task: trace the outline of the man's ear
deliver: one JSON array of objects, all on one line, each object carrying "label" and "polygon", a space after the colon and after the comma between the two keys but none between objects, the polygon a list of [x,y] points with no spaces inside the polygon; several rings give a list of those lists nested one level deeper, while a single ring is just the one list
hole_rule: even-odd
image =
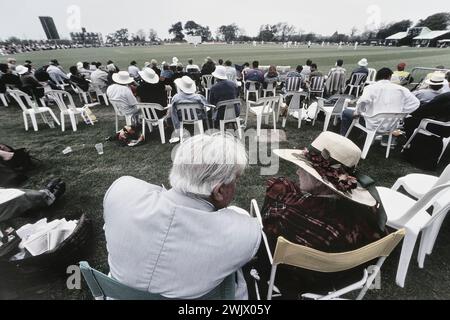
[{"label": "man's ear", "polygon": [[218,202],[223,201],[223,186],[224,185],[220,184],[214,188],[212,194],[212,199]]}]

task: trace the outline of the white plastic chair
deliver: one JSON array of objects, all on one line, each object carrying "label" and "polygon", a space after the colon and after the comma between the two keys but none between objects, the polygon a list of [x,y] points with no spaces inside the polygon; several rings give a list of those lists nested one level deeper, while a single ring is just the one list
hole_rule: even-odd
[{"label": "white plastic chair", "polygon": [[[60,115],[62,132],[66,131],[65,130],[65,116],[68,115],[70,119],[73,131],[76,132],[77,130],[77,125],[78,121],[76,116],[80,115],[86,123],[88,123],[94,127],[94,122],[85,111],[85,108],[76,107],[72,97],[68,92],[64,91],[53,90],[46,93],[47,96],[55,101],[61,111]],[[67,98],[70,104],[66,104],[65,98]]]},{"label": "white plastic chair", "polygon": [[[364,270],[362,279],[344,288],[332,292],[327,295],[307,294],[301,296],[306,299],[319,300],[340,300],[342,296],[354,291],[360,291],[356,300],[362,300],[369,289],[380,272],[382,266],[387,258],[403,238],[405,234],[405,230],[399,230],[399,231],[355,251],[340,253],[327,253],[303,246],[292,243],[279,236],[273,257],[264,231],[262,231],[262,237],[269,261],[272,267],[267,297],[267,301],[272,299],[275,286],[275,280],[278,266],[283,264],[318,272],[329,273],[339,272],[349,270],[376,259],[378,260],[375,266],[370,266]],[[262,217],[256,200],[252,200],[250,214],[257,217],[262,229],[263,225]]]},{"label": "white plastic chair", "polygon": [[109,101],[106,92],[103,92],[98,84],[96,84],[92,83],[91,86],[92,89],[95,93],[97,97],[97,99],[100,103],[100,97],[102,97],[106,106],[109,106]]},{"label": "white plastic chair", "polygon": [[80,99],[80,101],[85,102],[83,103],[88,104],[93,101],[91,94],[88,90],[88,92],[82,90],[77,84],[73,83],[71,83],[71,87],[74,92],[77,93]]},{"label": "white plastic chair", "polygon": [[370,117],[366,117],[362,114],[365,119],[371,119],[371,122],[377,122],[380,124],[373,131],[360,124],[359,118],[355,119],[352,123],[346,135],[347,139],[350,134],[354,127],[355,127],[363,131],[367,134],[365,143],[361,157],[362,159],[366,159],[369,151],[374,141],[377,134],[384,135],[389,134],[389,136],[386,154],[386,159],[389,158],[391,147],[392,142],[393,132],[396,131],[401,120],[402,120],[409,114],[405,113],[383,113]]},{"label": "white plastic chair", "polygon": [[[247,80],[246,82],[245,80],[244,88],[245,92],[246,102],[250,101],[249,100],[250,94],[255,94],[256,100],[257,101],[258,101],[260,94],[260,89],[259,89],[261,85],[259,82],[255,81]],[[248,84],[248,89],[247,87]]]},{"label": "white plastic chair", "polygon": [[142,124],[142,131],[145,139],[145,134],[146,132],[145,127],[146,123],[151,133],[154,126],[158,126],[159,128],[161,139],[162,144],[166,143],[164,127],[164,123],[169,115],[159,118],[156,111],[167,111],[168,108],[165,108],[158,104],[154,103],[139,103],[137,106],[142,112],[143,119]]},{"label": "white plastic chair", "polygon": [[203,75],[202,78],[202,83],[205,90],[205,93],[206,99],[209,99],[209,92],[212,87],[214,84],[214,76],[210,75]]},{"label": "white plastic chair", "polygon": [[[440,122],[435,120],[427,119],[423,119],[420,124],[418,128],[415,130],[413,134],[404,146],[402,152],[409,147],[412,142],[418,133],[419,134],[423,134],[429,136],[434,136],[440,138],[442,137],[437,135],[430,132],[427,128],[429,124],[432,124],[444,127],[450,127],[450,122]],[[441,154],[438,160],[438,164],[439,163],[443,156],[450,142],[450,137],[448,138],[443,138],[443,149]]]},{"label": "white plastic chair", "polygon": [[311,82],[310,85],[308,92],[308,100],[311,100],[311,95],[313,94],[320,97],[323,97],[325,88],[325,78],[323,77],[313,77],[310,82]]},{"label": "white plastic chair", "polygon": [[224,110],[224,115],[223,119],[220,119],[220,130],[222,134],[225,134],[225,125],[228,123],[234,123],[237,125],[237,129],[240,140],[243,136],[242,134],[241,121],[240,117],[236,114],[236,105],[239,105],[242,111],[242,103],[240,99],[235,99],[233,100],[223,101],[218,103],[216,108],[218,110],[223,108]]},{"label": "white plastic chair", "polygon": [[366,84],[371,84],[375,82],[376,82],[377,70],[372,68],[368,68],[369,72],[366,82]]},{"label": "white plastic chair", "polygon": [[113,100],[111,99],[110,101],[114,109],[115,113],[115,120],[116,132],[120,131],[119,130],[119,117],[124,117],[126,122],[127,127],[132,125],[132,117],[130,116],[125,115],[120,111],[121,109],[121,104],[122,106],[123,102],[118,100]]},{"label": "white plastic chair", "polygon": [[367,75],[364,73],[356,73],[354,74],[353,74],[348,85],[347,86],[346,90],[349,89],[349,93],[351,96],[353,92],[356,88],[356,97],[358,98],[360,94],[363,90],[367,79]]},{"label": "white plastic chair", "polygon": [[[302,120],[307,117],[307,111],[305,102],[309,95],[305,92],[299,91],[297,92],[288,92],[284,97],[284,102],[289,97],[291,97],[291,100],[288,106],[286,117],[282,121],[282,128],[285,128],[288,117],[291,115],[298,119],[298,129],[301,129]],[[303,102],[301,101],[303,97]]]},{"label": "white plastic chair", "polygon": [[[347,109],[352,100],[346,95],[338,98],[334,105],[325,105],[325,98],[318,98],[318,106],[316,114],[314,118],[313,125],[314,127],[317,120],[318,115],[321,111],[325,114],[325,118],[323,132],[327,132],[332,117],[334,117],[334,126],[338,125],[337,124],[337,120],[341,115],[343,110]],[[342,105],[342,109],[338,107]]]},{"label": "white plastic chair", "polygon": [[[423,236],[435,226],[435,223],[441,221],[450,209],[450,197],[442,197],[450,191],[450,183],[447,182],[433,188],[423,196],[420,200],[416,201],[407,196],[393,190],[381,187],[377,188],[382,203],[388,218],[387,225],[394,228],[398,229],[402,228],[406,229],[406,235],[403,244],[396,278],[396,282],[400,287],[404,287],[405,281],[411,258],[419,233],[423,232]],[[419,267],[423,269],[423,262],[420,257],[424,259],[426,251],[426,241],[422,241],[419,250]],[[439,200],[442,207],[438,210],[434,210],[431,216],[426,210]]]},{"label": "white plastic chair", "polygon": [[[39,107],[37,103],[31,100],[30,96],[23,92],[19,90],[9,90],[7,94],[11,95],[21,108],[23,112],[23,116],[25,128],[26,132],[29,130],[27,117],[28,115],[31,119],[34,131],[38,131],[38,125],[36,117],[36,114],[40,114],[43,120],[50,128],[54,128],[53,124],[45,117],[48,112],[53,119],[55,123],[60,124],[57,118],[51,109],[47,107]],[[25,99],[26,105],[22,99]]]},{"label": "white plastic chair", "polygon": [[0,93],[0,100],[5,107],[8,107],[8,103],[6,95],[2,93]]},{"label": "white plastic chair", "polygon": [[180,127],[180,138],[181,144],[184,140],[184,125],[197,125],[199,130],[199,134],[204,134],[204,130],[203,121],[199,116],[199,114],[203,114],[205,119],[207,119],[206,115],[206,111],[202,104],[195,103],[180,103],[176,106],[179,115],[181,112]]},{"label": "white plastic chair", "polygon": [[271,82],[266,82],[267,85],[266,89],[262,89],[263,93],[263,97],[267,97],[268,93],[270,93],[273,95],[271,96],[276,96],[277,82],[275,81]]},{"label": "white plastic chair", "polygon": [[276,116],[276,109],[280,102],[280,96],[274,96],[276,97],[261,98],[255,102],[251,101],[247,101],[247,110],[246,115],[245,126],[247,127],[249,113],[256,115],[257,119],[257,137],[260,137],[261,135],[262,118],[265,117],[266,119],[266,124],[268,124],[270,115],[273,119],[274,131],[276,131],[276,125],[277,121]]}]

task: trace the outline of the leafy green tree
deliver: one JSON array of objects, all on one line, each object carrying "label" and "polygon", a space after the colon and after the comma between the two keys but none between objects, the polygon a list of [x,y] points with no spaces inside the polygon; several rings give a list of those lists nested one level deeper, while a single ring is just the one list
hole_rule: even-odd
[{"label": "leafy green tree", "polygon": [[419,21],[416,27],[427,27],[432,30],[446,30],[450,25],[450,12],[440,12],[442,13],[437,13],[430,16],[425,19]]},{"label": "leafy green tree", "polygon": [[185,36],[183,33],[183,27],[182,22],[178,22],[174,24],[173,24],[169,30],[169,34],[173,34],[174,36],[173,41],[183,41],[185,37]]}]

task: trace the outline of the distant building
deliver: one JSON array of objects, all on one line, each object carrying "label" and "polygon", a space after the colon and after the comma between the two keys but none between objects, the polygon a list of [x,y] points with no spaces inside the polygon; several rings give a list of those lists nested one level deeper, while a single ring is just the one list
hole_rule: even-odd
[{"label": "distant building", "polygon": [[104,42],[103,41],[103,37],[101,33],[87,32],[85,28],[82,28],[82,32],[74,32],[70,33],[71,39],[74,44],[82,45],[103,46]]},{"label": "distant building", "polygon": [[405,32],[400,32],[386,38],[386,44],[393,46],[412,46],[431,47],[435,47],[439,45],[439,41],[444,39],[448,39],[450,35],[450,30],[433,31],[426,27],[413,27],[415,28],[410,28]]},{"label": "distant building", "polygon": [[52,17],[39,17],[40,20],[45,33],[48,40],[60,40],[60,37],[53,19]]}]

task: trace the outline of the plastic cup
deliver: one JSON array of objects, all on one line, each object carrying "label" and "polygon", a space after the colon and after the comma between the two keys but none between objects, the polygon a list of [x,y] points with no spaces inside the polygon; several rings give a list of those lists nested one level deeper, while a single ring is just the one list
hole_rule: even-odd
[{"label": "plastic cup", "polygon": [[100,144],[96,144],[95,147],[99,155],[103,155],[104,153],[103,145],[101,142]]},{"label": "plastic cup", "polygon": [[61,152],[65,155],[66,155],[73,152],[72,148],[70,147],[68,147]]}]

